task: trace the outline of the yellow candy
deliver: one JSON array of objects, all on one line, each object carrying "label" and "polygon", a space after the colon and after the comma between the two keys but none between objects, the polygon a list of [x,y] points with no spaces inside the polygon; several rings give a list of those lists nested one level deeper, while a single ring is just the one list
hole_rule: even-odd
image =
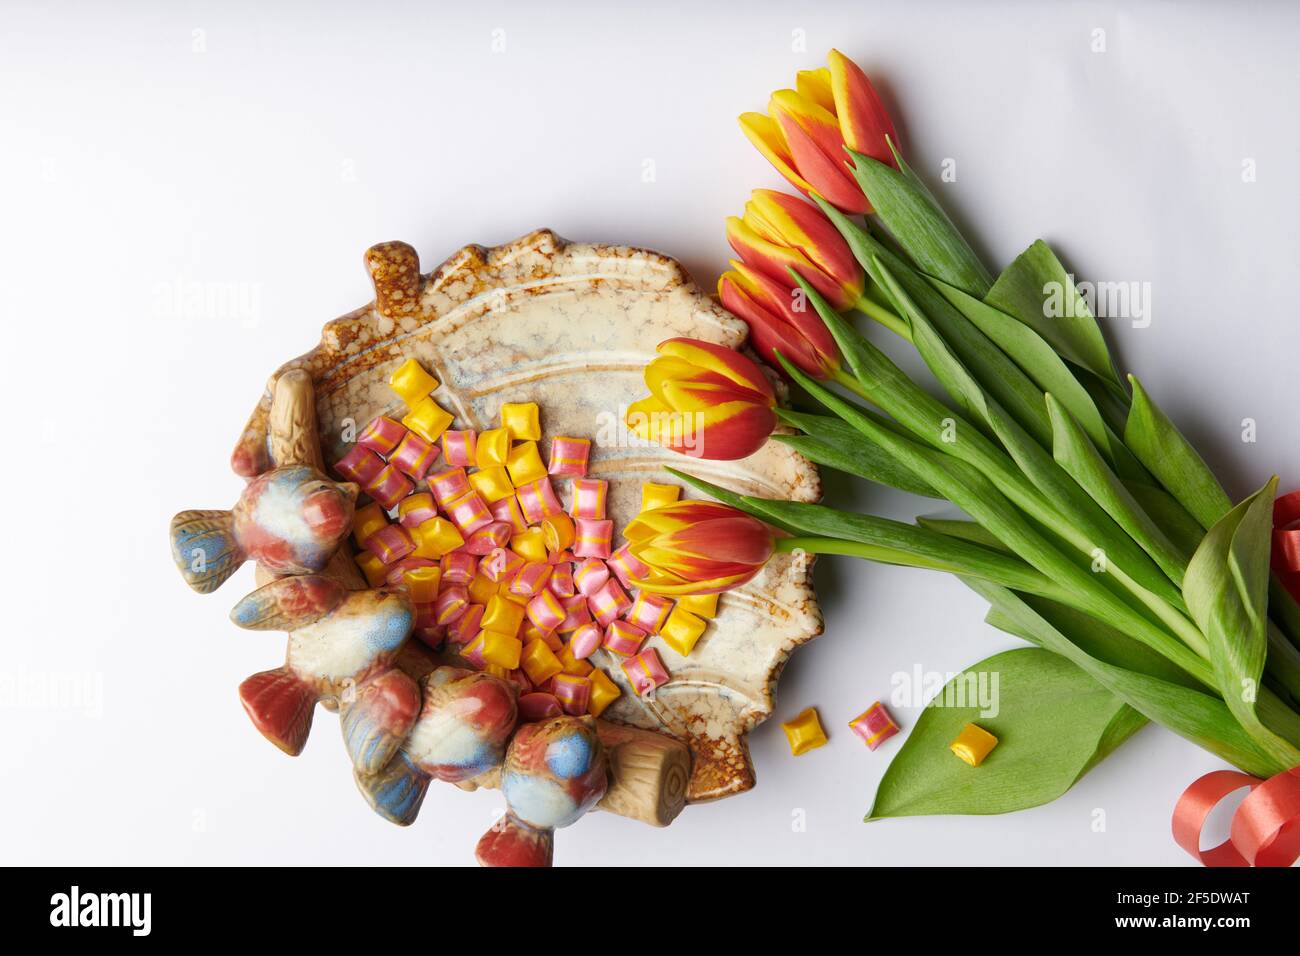
[{"label": "yellow candy", "polygon": [[544,632],[531,622],[527,621],[524,626],[522,637],[526,644],[536,640],[541,640],[553,652],[558,654],[564,645],[559,635],[554,632]]},{"label": "yellow candy", "polygon": [[509,451],[506,466],[513,485],[519,487],[547,476],[547,468],[542,462],[536,441],[525,441],[516,445]]},{"label": "yellow candy", "polygon": [[967,723],[949,748],[954,754],[972,767],[978,767],[997,744],[999,739],[974,723]]},{"label": "yellow candy", "polygon": [[531,681],[535,684],[541,684],[562,671],[563,666],[549,646],[542,639],[538,638],[531,641],[524,647],[520,665]]},{"label": "yellow candy", "polygon": [[480,623],[482,630],[492,631],[512,637],[517,633],[523,621],[525,612],[523,607],[498,594],[489,600]]},{"label": "yellow candy", "polygon": [[511,591],[510,586],[513,579],[501,582],[498,587],[498,595],[511,602],[526,607],[527,603],[531,600],[531,596],[527,595],[521,595]]},{"label": "yellow candy", "polygon": [[428,396],[417,402],[401,420],[406,427],[430,443],[435,442],[453,421],[453,416]]},{"label": "yellow candy", "polygon": [[717,616],[717,612],[719,595],[715,593],[702,595],[685,595],[677,598],[677,607],[704,618],[711,619]]},{"label": "yellow candy", "polygon": [[371,503],[355,511],[353,526],[353,536],[358,546],[364,548],[365,542],[371,534],[381,529],[389,524],[387,514],[381,505],[376,502]]},{"label": "yellow candy", "polygon": [[445,554],[458,548],[464,544],[463,536],[452,522],[442,517],[436,517],[422,523],[410,531],[416,546],[413,555],[429,559],[439,559]]},{"label": "yellow candy", "polygon": [[617,699],[622,694],[620,690],[601,669],[594,669],[590,675],[589,714],[593,716],[599,716],[613,700]]},{"label": "yellow candy", "polygon": [[527,561],[534,562],[547,562],[547,550],[544,531],[539,527],[534,527],[512,537],[510,547],[514,551]]},{"label": "yellow candy", "polygon": [[414,359],[407,359],[399,368],[394,371],[389,380],[389,387],[399,395],[409,407],[413,407],[439,387],[438,381],[431,375]]},{"label": "yellow candy", "polygon": [[403,575],[403,582],[406,586],[414,603],[432,603],[437,597],[441,576],[441,568],[434,566],[426,566],[407,569]]},{"label": "yellow candy", "polygon": [[557,654],[563,668],[563,673],[586,678],[594,670],[593,665],[586,660],[579,660],[573,657],[570,645],[566,644]]},{"label": "yellow candy", "polygon": [[679,606],[673,608],[659,632],[667,644],[681,656],[688,656],[707,626],[706,620],[684,609]]},{"label": "yellow candy", "polygon": [[501,406],[501,425],[508,429],[512,440],[519,441],[536,441],[541,439],[539,408],[536,403],[506,403]]},{"label": "yellow candy", "polygon": [[572,547],[574,543],[576,534],[575,524],[567,513],[561,512],[543,519],[540,525],[542,529],[546,550],[557,553]]},{"label": "yellow candy", "polygon": [[469,483],[480,495],[486,503],[490,504],[512,495],[515,491],[505,468],[500,466],[491,466],[486,468],[482,468],[468,476]]},{"label": "yellow candy", "polygon": [[355,560],[365,577],[370,587],[379,587],[386,582],[387,569],[377,556],[368,551],[363,551],[356,555]]},{"label": "yellow candy", "polygon": [[475,455],[475,463],[477,467],[482,468],[506,465],[510,452],[510,436],[507,428],[499,428],[482,432],[477,436]]},{"label": "yellow candy", "polygon": [[815,708],[810,707],[801,712],[796,718],[781,725],[785,732],[793,755],[798,756],[808,751],[827,744],[827,737],[821,725]]},{"label": "yellow candy", "polygon": [[486,664],[493,664],[511,670],[519,667],[523,643],[514,636],[485,629],[480,635],[483,639],[481,654]]},{"label": "yellow candy", "polygon": [[467,589],[471,603],[486,605],[494,595],[498,593],[498,583],[493,581],[481,574],[476,574],[467,585]]},{"label": "yellow candy", "polygon": [[513,669],[485,662],[482,669],[482,672],[502,680],[508,680]]},{"label": "yellow candy", "polygon": [[648,482],[642,484],[641,510],[646,512],[678,501],[680,496],[680,486]]}]

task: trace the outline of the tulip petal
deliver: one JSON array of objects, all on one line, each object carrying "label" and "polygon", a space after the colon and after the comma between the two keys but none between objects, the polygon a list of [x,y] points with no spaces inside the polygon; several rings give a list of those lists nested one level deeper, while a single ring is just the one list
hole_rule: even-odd
[{"label": "tulip petal", "polygon": [[812,136],[811,137],[794,118],[782,114],[776,119],[785,137],[795,166],[811,186],[811,190],[849,215],[870,212],[870,206],[857,184],[852,180],[845,163],[829,156]]},{"label": "tulip petal", "polygon": [[810,100],[830,113],[835,114],[835,104],[832,91],[832,83],[830,71],[824,67],[819,69],[799,71],[796,75],[796,89],[799,94]]},{"label": "tulip petal", "polygon": [[657,350],[660,354],[682,359],[727,378],[743,389],[752,391],[763,397],[768,403],[775,404],[775,394],[771,385],[755,363],[735,350],[724,346],[689,338],[671,338],[660,343]]},{"label": "tulip petal", "polygon": [[812,276],[800,270],[799,274],[816,286],[839,311],[850,307],[861,297],[864,285],[864,274],[846,241],[820,209],[796,197],[770,190],[754,190],[746,205],[744,221],[756,233],[770,242],[789,246],[797,250],[825,275],[834,292],[826,292]]},{"label": "tulip petal", "polygon": [[726,592],[746,583],[754,578],[761,569],[755,568],[744,573],[725,578],[698,582],[684,581],[680,583],[667,583],[663,580],[655,577],[648,577],[640,579],[630,578],[629,585],[642,591],[672,596],[679,596],[699,594],[703,595]]},{"label": "tulip petal", "polygon": [[806,193],[812,191],[812,185],[796,171],[793,159],[777,124],[769,116],[754,112],[747,112],[739,118],[741,128],[746,136],[783,177],[798,189]]},{"label": "tulip petal", "polygon": [[692,560],[716,564],[736,564],[749,565],[766,562],[773,550],[773,536],[771,530],[759,520],[748,515],[737,513],[729,517],[691,523],[664,535],[654,542],[655,546],[670,550]]},{"label": "tulip petal", "polygon": [[831,87],[835,111],[845,143],[853,150],[891,165],[897,166],[886,137],[897,147],[897,135],[890,117],[866,74],[851,60],[835,49],[829,55]]},{"label": "tulip petal", "polygon": [[780,349],[786,357],[817,378],[824,378],[840,365],[840,353],[833,337],[819,316],[802,296],[796,299],[776,281],[742,263],[733,261],[733,277],[737,286],[751,298],[766,306],[744,317],[750,323],[752,340],[757,349],[778,368],[780,363],[774,360],[773,349]]},{"label": "tulip petal", "polygon": [[694,410],[676,406],[664,395],[664,385],[670,382],[686,382],[700,386],[701,391],[711,391],[714,395],[709,404],[717,404],[724,401],[765,401],[762,396],[750,389],[738,386],[729,378],[673,356],[661,355],[648,364],[644,372],[644,379],[652,395],[664,402],[671,408],[683,411]]}]

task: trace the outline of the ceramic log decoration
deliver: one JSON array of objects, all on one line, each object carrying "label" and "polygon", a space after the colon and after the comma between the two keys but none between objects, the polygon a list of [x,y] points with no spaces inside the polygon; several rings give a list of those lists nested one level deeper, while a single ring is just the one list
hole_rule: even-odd
[{"label": "ceramic log decoration", "polygon": [[554,830],[572,825],[606,794],[608,776],[605,756],[593,718],[562,716],[520,727],[512,740],[502,769],[501,787],[507,803],[506,814],[479,841],[475,855],[482,865],[492,867],[549,867],[552,863]]},{"label": "ceramic log decoration", "polygon": [[252,722],[266,738],[290,755],[300,754],[309,733],[315,704],[324,698],[338,701],[345,743],[356,770],[371,774],[386,765],[410,731],[420,707],[420,692],[413,680],[393,664],[415,621],[412,605],[404,590],[384,588],[350,592],[338,581],[320,574],[280,578],[247,595],[231,612],[231,620],[244,629],[289,631],[285,665],[251,676],[240,685],[239,697]]},{"label": "ceramic log decoration", "polygon": [[421,680],[423,705],[404,745],[382,769],[365,771],[358,766],[355,776],[360,791],[374,810],[390,822],[405,826],[415,821],[431,779],[460,783],[500,766],[517,718],[516,689],[511,683],[488,674],[444,665],[435,669]]}]

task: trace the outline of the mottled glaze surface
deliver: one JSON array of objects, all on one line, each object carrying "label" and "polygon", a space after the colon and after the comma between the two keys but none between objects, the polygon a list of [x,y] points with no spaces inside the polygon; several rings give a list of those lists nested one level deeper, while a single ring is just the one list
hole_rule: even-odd
[{"label": "mottled glaze surface", "polygon": [[[662,468],[676,465],[737,491],[809,502],[821,494],[816,468],[782,444],[771,442],[750,458],[735,462],[695,461],[653,446],[624,444],[616,423],[627,405],[646,394],[641,372],[660,341],[673,336],[690,336],[740,348],[747,329],[694,285],[675,261],[642,249],[569,243],[541,230],[496,249],[466,246],[428,275],[421,274],[414,250],[402,243],[386,243],[368,250],[365,260],[375,285],[376,301],[327,325],[318,348],[276,370],[231,460],[238,473],[249,475],[266,467],[267,421],[275,379],[289,368],[305,368],[314,380],[323,454],[332,463],[348,449],[346,439],[377,414],[400,416],[406,408],[386,384],[389,374],[406,358],[415,358],[443,383],[433,396],[458,418],[456,428],[492,428],[504,402],[535,401],[542,407],[544,450],[556,434],[595,440],[590,475],[610,480],[609,513],[620,529],[638,512],[641,481],[672,481]],[[722,597],[719,614],[688,658],[679,656],[657,637],[651,639],[673,676],[652,698],[638,698],[606,650],[594,658],[624,690],[603,718],[672,734],[688,742],[695,758],[687,795],[694,802],[746,791],[755,781],[743,736],[773,711],[775,683],[790,652],[822,630],[807,557],[778,555],[753,582]],[[563,501],[567,504],[567,482],[559,481]]]}]

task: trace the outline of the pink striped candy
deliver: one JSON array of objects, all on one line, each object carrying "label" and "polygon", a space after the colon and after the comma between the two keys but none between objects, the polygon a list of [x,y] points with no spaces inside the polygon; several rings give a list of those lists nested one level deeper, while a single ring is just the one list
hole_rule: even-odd
[{"label": "pink striped candy", "polygon": [[579,592],[588,597],[595,595],[605,584],[610,579],[610,571],[604,562],[596,558],[589,558],[580,565],[574,573],[574,582]]},{"label": "pink striped candy", "polygon": [[434,602],[414,602],[413,607],[414,613],[413,624],[417,628],[437,627],[438,623],[436,606]]},{"label": "pink striped candy", "polygon": [[653,647],[623,662],[622,667],[630,683],[639,695],[645,696],[664,684],[669,680],[669,676],[657,652]]},{"label": "pink striped candy", "polygon": [[384,466],[374,480],[364,487],[368,494],[386,510],[391,510],[414,489],[412,482],[402,474],[393,465],[389,464]]},{"label": "pink striped candy", "polygon": [[573,480],[572,487],[573,497],[571,513],[576,518],[585,518],[597,520],[606,518],[606,504],[609,485],[605,480],[581,478]]},{"label": "pink striped candy", "polygon": [[399,521],[404,527],[411,528],[417,527],[427,521],[437,517],[437,511],[433,497],[429,492],[422,492],[405,497],[399,504]]},{"label": "pink striped candy", "polygon": [[472,490],[464,468],[453,468],[427,477],[427,482],[439,505],[445,509],[451,503]]},{"label": "pink striped candy", "polygon": [[365,547],[385,565],[391,564],[405,557],[414,550],[414,543],[409,532],[403,526],[390,524],[374,532],[367,537]]},{"label": "pink striped candy", "polygon": [[535,692],[521,695],[518,700],[518,712],[521,722],[529,723],[560,716],[563,712],[559,701],[553,694],[542,692]]},{"label": "pink striped candy", "polygon": [[603,646],[612,652],[625,657],[633,656],[638,652],[647,635],[643,629],[625,620],[617,619],[609,623],[605,630]]},{"label": "pink striped candy", "polygon": [[545,590],[540,592],[526,604],[526,614],[529,620],[542,632],[549,633],[557,629],[564,620],[566,615],[565,609],[560,600],[550,592]]},{"label": "pink striped candy", "polygon": [[476,432],[472,429],[463,431],[451,430],[445,431],[441,437],[443,456],[448,465],[457,466],[472,466],[475,462]]},{"label": "pink striped candy", "polygon": [[438,562],[427,559],[416,557],[406,557],[386,567],[386,584],[393,586],[401,584],[406,572],[415,568],[436,566]]},{"label": "pink striped candy", "polygon": [[389,463],[415,481],[421,481],[432,466],[438,455],[438,448],[413,432],[407,432],[389,458]]},{"label": "pink striped candy", "polygon": [[526,531],[528,527],[516,497],[510,495],[488,505],[494,520],[509,523],[516,534]]},{"label": "pink striped candy", "polygon": [[406,427],[391,418],[381,416],[369,422],[355,442],[381,456],[386,456],[392,452],[407,432]]},{"label": "pink striped candy", "polygon": [[573,574],[572,564],[566,561],[554,565],[548,583],[548,589],[558,597],[572,597],[576,592]]},{"label": "pink striped candy", "polygon": [[335,471],[345,478],[364,487],[375,479],[384,466],[384,461],[372,449],[355,444],[350,451],[334,465]]},{"label": "pink striped candy", "polygon": [[512,532],[511,526],[507,522],[494,521],[472,533],[466,541],[464,548],[468,553],[476,555],[487,555],[509,543]]},{"label": "pink striped candy", "polygon": [[480,564],[479,569],[483,575],[494,582],[510,581],[525,562],[522,557],[508,548],[502,547],[495,550],[485,557]]},{"label": "pink striped candy", "polygon": [[608,519],[597,519],[577,518],[576,523],[576,541],[573,550],[575,557],[592,557],[605,559],[610,558],[613,533],[613,521]]},{"label": "pink striped candy", "polygon": [[578,660],[582,660],[588,657],[604,643],[605,635],[598,624],[590,622],[578,628],[571,636],[569,646],[573,657]]},{"label": "pink striped candy", "polygon": [[591,447],[591,440],[558,436],[553,438],[547,473],[554,475],[580,477],[586,475]]},{"label": "pink striped candy", "polygon": [[477,492],[471,491],[445,506],[450,519],[464,535],[468,535],[494,522],[486,504]]},{"label": "pink striped candy", "polygon": [[580,594],[570,598],[559,599],[561,604],[565,611],[565,616],[556,629],[561,633],[569,633],[576,630],[583,625],[591,621],[591,614],[585,598]]},{"label": "pink striped candy", "polygon": [[673,601],[660,595],[643,592],[638,594],[627,614],[627,621],[650,633],[659,633],[673,606]]},{"label": "pink striped candy", "polygon": [[587,713],[590,691],[590,682],[588,678],[563,673],[559,673],[552,680],[553,694],[560,703],[566,714],[578,716]]},{"label": "pink striped candy", "polygon": [[631,605],[632,601],[617,581],[610,579],[594,594],[588,598],[588,605],[593,616],[603,627],[607,627],[610,623],[621,616]]},{"label": "pink striped candy", "polygon": [[522,513],[527,524],[535,524],[552,515],[560,513],[563,509],[549,478],[541,478],[517,488],[516,494]]},{"label": "pink striped candy", "polygon": [[540,562],[527,562],[516,573],[510,584],[509,589],[512,594],[531,597],[543,590],[551,573],[551,567],[547,564]]},{"label": "pink striped candy", "polygon": [[436,623],[443,625],[451,624],[464,614],[469,604],[468,590],[462,585],[449,585],[442,590],[435,601]]},{"label": "pink striped candy", "polygon": [[458,618],[448,626],[447,633],[449,640],[457,644],[467,644],[475,638],[481,629],[481,620],[486,609],[484,605],[476,604],[470,604]]},{"label": "pink striped candy", "polygon": [[625,587],[631,587],[634,579],[643,580],[650,569],[647,565],[630,552],[630,544],[625,544],[612,553],[608,563],[611,569]]},{"label": "pink striped candy", "polygon": [[475,556],[457,548],[457,550],[444,555],[440,560],[441,580],[442,584],[467,585],[478,571],[478,561]]}]

